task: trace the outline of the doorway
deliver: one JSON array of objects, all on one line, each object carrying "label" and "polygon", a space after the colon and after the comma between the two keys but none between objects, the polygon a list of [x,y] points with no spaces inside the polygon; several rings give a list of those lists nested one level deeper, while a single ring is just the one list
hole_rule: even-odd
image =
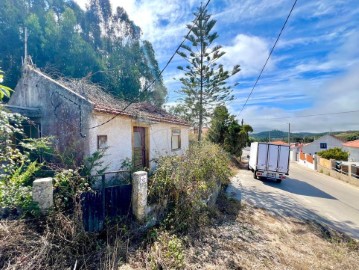
[{"label": "doorway", "polygon": [[135,169],[138,170],[146,168],[148,168],[148,155],[147,146],[148,148],[147,141],[147,135],[146,128],[144,127],[139,127],[135,126],[137,127],[133,127],[133,164]]}]

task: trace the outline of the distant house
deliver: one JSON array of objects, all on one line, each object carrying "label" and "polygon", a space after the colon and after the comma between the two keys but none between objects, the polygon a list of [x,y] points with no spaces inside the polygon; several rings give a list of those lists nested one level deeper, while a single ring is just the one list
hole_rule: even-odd
[{"label": "distant house", "polygon": [[343,141],[332,135],[327,134],[317,139],[312,142],[302,146],[302,152],[313,155],[314,154],[321,151],[326,150],[337,147],[342,148]]},{"label": "distant house", "polygon": [[343,146],[344,150],[349,152],[349,156],[348,161],[355,162],[359,162],[359,140],[354,140],[356,141],[351,141],[344,143],[343,142]]},{"label": "distant house", "polygon": [[278,141],[273,141],[269,142],[270,144],[283,145],[287,145],[289,144],[285,142],[280,140],[276,140]]},{"label": "distant house", "polygon": [[73,159],[80,163],[86,157],[101,149],[105,149],[105,164],[109,164],[109,170],[119,170],[124,160],[132,160],[134,166],[139,168],[148,167],[154,164],[153,160],[164,155],[182,154],[189,147],[189,125],[183,120],[170,114],[163,110],[148,103],[135,103],[129,104],[110,95],[97,86],[92,84],[86,83],[82,80],[76,81],[59,81],[51,78],[32,66],[28,65],[23,68],[22,76],[7,106],[13,111],[19,112],[31,118],[34,123],[28,130],[31,136],[53,136],[55,147],[62,153],[72,153]]}]

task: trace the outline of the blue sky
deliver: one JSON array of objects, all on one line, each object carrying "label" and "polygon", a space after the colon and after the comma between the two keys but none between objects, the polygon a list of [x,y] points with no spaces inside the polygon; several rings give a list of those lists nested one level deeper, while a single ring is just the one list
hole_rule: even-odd
[{"label": "blue sky", "polygon": [[[297,116],[359,110],[359,0],[322,0],[310,1],[298,0],[296,7],[267,67],[244,110],[238,117],[253,126],[256,132],[271,129],[286,129],[290,121],[293,131],[307,131],[318,132],[342,130],[359,130],[359,112],[345,114],[298,118]],[[229,68],[238,63],[243,70],[232,80],[240,83],[234,90],[235,100],[228,104],[231,113],[238,115],[261,69],[293,3],[291,0],[260,0],[256,1],[242,0],[212,0],[209,5],[209,12],[217,22],[215,29],[219,34],[217,43],[222,45],[226,54],[221,61]],[[193,19],[193,13],[201,2],[196,0],[112,0],[113,6],[123,6],[130,17],[143,30],[143,38],[152,42],[161,68],[163,67],[187,32],[185,25]],[[184,61],[177,55],[174,60],[163,74],[165,83],[169,91],[168,104],[174,104],[179,99],[175,91],[181,87],[175,79],[182,75],[176,67]],[[75,0],[84,7],[86,0]]]}]

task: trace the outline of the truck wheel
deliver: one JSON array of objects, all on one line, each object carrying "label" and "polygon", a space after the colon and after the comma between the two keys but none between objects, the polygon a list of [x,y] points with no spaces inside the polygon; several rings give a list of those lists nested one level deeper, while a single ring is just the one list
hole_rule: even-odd
[{"label": "truck wheel", "polygon": [[258,179],[258,178],[256,174],[257,171],[255,169],[253,175],[254,179]]},{"label": "truck wheel", "polygon": [[282,180],[281,179],[277,179],[276,182],[277,184],[278,182],[278,184],[282,182]]}]

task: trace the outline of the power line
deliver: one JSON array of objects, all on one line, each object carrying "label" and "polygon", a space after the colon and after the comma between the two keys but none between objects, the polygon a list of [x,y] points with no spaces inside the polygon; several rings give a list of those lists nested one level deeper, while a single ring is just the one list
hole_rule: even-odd
[{"label": "power line", "polygon": [[266,60],[264,65],[261,70],[259,75],[256,80],[252,88],[250,93],[247,98],[242,108],[238,114],[238,117],[240,114],[244,109],[258,82],[261,77],[266,66],[277,44],[283,32],[290,17],[292,13],[297,2],[297,0],[295,0],[289,13],[284,23],[276,40],[271,50],[267,59]]},{"label": "power line", "polygon": [[[208,0],[204,7],[199,13],[198,15],[193,22],[192,26],[191,27],[181,43],[180,44],[167,62],[166,64],[160,72],[157,78],[156,78],[142,91],[145,92],[162,76],[162,74],[164,71],[166,69],[173,59],[178,52],[178,51],[182,46],[189,36],[197,21],[209,4],[211,0]],[[127,105],[126,105],[124,109],[123,109],[119,112],[109,119],[100,124],[97,125],[89,128],[89,129],[93,129],[104,125],[108,123],[114,119],[118,116],[122,114],[127,108],[135,102],[135,100],[133,100]]]},{"label": "power line", "polygon": [[247,119],[258,120],[274,120],[283,119],[300,118],[312,117],[319,116],[323,116],[332,115],[343,114],[359,112],[359,110],[354,110],[350,111],[344,111],[340,112],[326,113],[317,114],[303,115],[292,116],[284,117],[264,118],[249,118]]}]

